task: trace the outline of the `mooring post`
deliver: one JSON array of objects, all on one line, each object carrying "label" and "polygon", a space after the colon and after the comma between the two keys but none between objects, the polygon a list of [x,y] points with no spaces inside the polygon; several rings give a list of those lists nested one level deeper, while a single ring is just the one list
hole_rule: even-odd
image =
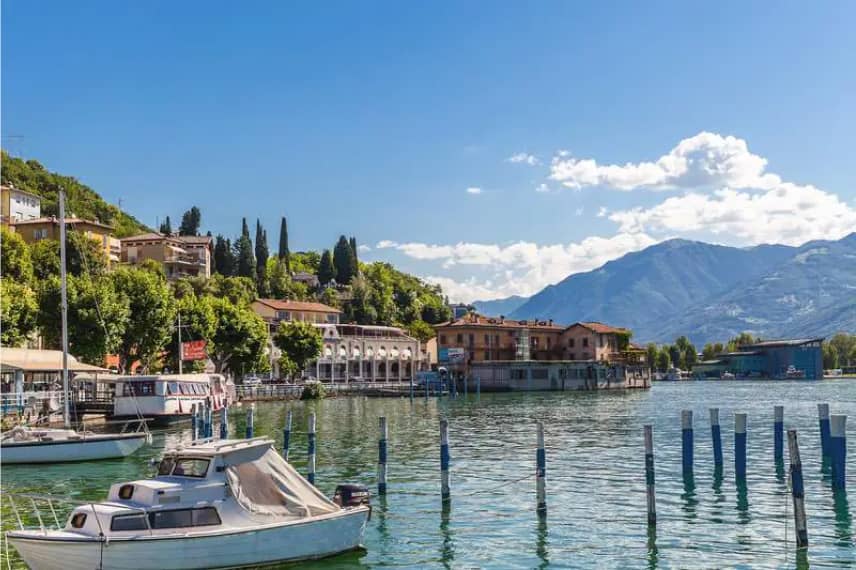
[{"label": "mooring post", "polygon": [[316,457],[316,417],[314,413],[310,413],[308,419],[308,466],[307,464],[308,473],[307,480],[314,485],[315,481]]},{"label": "mooring post", "polygon": [[254,437],[254,416],[255,404],[251,403],[247,411],[245,438],[249,439]]},{"label": "mooring post", "polygon": [[213,406],[208,408],[207,417],[207,421],[208,431],[207,435],[209,439],[213,439],[213,435],[214,423],[213,425],[214,417],[214,413]]},{"label": "mooring post", "polygon": [[735,413],[734,430],[735,476],[738,481],[743,481],[746,477],[747,427],[747,413]]},{"label": "mooring post", "polygon": [[207,402],[203,405],[201,414],[202,430],[202,439],[208,439],[209,435],[208,434],[209,428],[208,423],[209,419],[208,414],[208,406]]},{"label": "mooring post", "polygon": [[783,462],[784,430],[783,424],[784,414],[784,406],[774,406],[774,460],[776,464]]},{"label": "mooring post", "polygon": [[830,457],[830,429],[829,404],[825,403],[817,404],[818,410],[819,422],[821,441],[822,457]]},{"label": "mooring post", "polygon": [[477,397],[480,398],[480,377],[476,377],[476,381]]},{"label": "mooring post", "polygon": [[283,430],[283,456],[287,462],[288,461],[289,455],[290,440],[292,428],[292,417],[293,413],[290,409],[287,413],[285,426]]},{"label": "mooring post", "polygon": [[547,510],[546,497],[546,457],[543,422],[536,422],[537,434],[536,467],[536,489],[537,501],[536,510],[539,515],[545,515]]},{"label": "mooring post", "polygon": [[226,439],[228,435],[228,405],[224,404],[221,410],[220,438],[221,439]]},{"label": "mooring post", "polygon": [[846,415],[832,415],[830,418],[830,435],[829,448],[831,459],[832,485],[833,489],[844,490],[846,486]]},{"label": "mooring post", "polygon": [[797,549],[808,548],[808,539],[806,521],[806,515],[804,501],[804,484],[796,430],[788,430],[788,442],[789,450],[791,483],[794,513],[794,521],[796,532],[796,539]]},{"label": "mooring post", "polygon": [[378,495],[385,495],[387,487],[387,451],[388,429],[386,417],[379,417],[379,429],[378,454]]},{"label": "mooring post", "polygon": [[450,457],[448,431],[448,420],[442,419],[440,422],[440,452],[441,474],[441,497],[442,501],[450,501]]},{"label": "mooring post", "polygon": [[650,424],[643,425],[644,433],[645,467],[647,505],[648,524],[652,527],[656,525],[655,477],[654,462],[653,438],[652,427]]},{"label": "mooring post", "polygon": [[719,418],[719,408],[710,408],[709,412],[710,416],[710,423],[713,449],[714,463],[715,470],[722,470],[723,460],[720,423]]},{"label": "mooring post", "polygon": [[198,418],[197,405],[192,403],[191,408],[191,432],[192,440],[196,441],[198,432]]},{"label": "mooring post", "polygon": [[684,476],[691,475],[693,471],[693,412],[690,410],[683,410],[681,414],[682,442],[682,466]]},{"label": "mooring post", "polygon": [[469,377],[470,376],[466,375],[464,377],[464,395],[467,396],[468,396],[468,391]]},{"label": "mooring post", "polygon": [[410,387],[409,395],[411,403],[413,402],[414,396],[414,383],[413,374],[412,372],[410,376],[409,389]]}]

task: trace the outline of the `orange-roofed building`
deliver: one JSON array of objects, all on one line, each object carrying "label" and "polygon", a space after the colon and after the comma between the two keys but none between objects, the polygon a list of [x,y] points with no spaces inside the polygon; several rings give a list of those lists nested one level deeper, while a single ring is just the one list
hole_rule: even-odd
[{"label": "orange-roofed building", "polygon": [[341,313],[339,309],[320,303],[289,300],[282,300],[258,298],[251,305],[254,311],[266,321],[270,327],[277,327],[280,322],[290,322],[299,321],[317,324],[338,324]]},{"label": "orange-roofed building", "polygon": [[564,360],[584,360],[611,361],[620,359],[622,350],[620,337],[628,335],[630,331],[626,329],[612,326],[597,322],[577,322],[564,329],[559,338]]}]

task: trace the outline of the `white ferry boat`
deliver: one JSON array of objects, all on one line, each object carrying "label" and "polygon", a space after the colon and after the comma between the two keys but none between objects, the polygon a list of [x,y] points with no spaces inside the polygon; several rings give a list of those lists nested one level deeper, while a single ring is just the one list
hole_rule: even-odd
[{"label": "white ferry boat", "polygon": [[[332,502],[301,476],[274,450],[272,439],[258,438],[249,440],[225,440],[174,448],[164,454],[156,478],[113,484],[105,502],[81,504],[72,511],[63,528],[52,529],[42,524],[40,528],[7,531],[6,538],[33,570],[90,570],[97,568],[116,570],[174,570],[240,568],[326,557],[360,547],[371,510],[365,486],[340,485]],[[21,503],[32,500],[28,495]]]},{"label": "white ferry boat", "polygon": [[114,397],[112,417],[116,419],[146,418],[150,425],[161,425],[190,419],[194,405],[198,408],[204,404],[211,407],[215,411],[232,404],[235,398],[234,384],[221,374],[185,374],[179,375],[127,376],[116,380],[116,392]]}]

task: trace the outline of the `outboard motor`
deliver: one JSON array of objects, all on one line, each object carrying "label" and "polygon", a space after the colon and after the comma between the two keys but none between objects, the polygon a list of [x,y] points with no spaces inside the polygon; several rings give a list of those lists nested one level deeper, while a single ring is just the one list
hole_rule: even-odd
[{"label": "outboard motor", "polygon": [[353,507],[363,505],[370,506],[370,492],[367,486],[358,484],[341,484],[336,487],[335,493],[333,498],[333,502],[342,507]]}]

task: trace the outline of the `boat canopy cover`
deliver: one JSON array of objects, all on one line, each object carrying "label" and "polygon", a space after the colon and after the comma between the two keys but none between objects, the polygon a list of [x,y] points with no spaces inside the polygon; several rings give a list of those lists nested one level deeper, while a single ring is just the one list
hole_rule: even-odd
[{"label": "boat canopy cover", "polygon": [[[223,456],[226,467],[227,480],[234,496],[240,505],[248,511],[257,514],[281,518],[312,517],[339,511],[340,507],[331,501],[307,481],[270,446],[259,446]],[[248,452],[255,452],[255,458],[248,456]],[[240,455],[241,462],[234,461]]]}]

